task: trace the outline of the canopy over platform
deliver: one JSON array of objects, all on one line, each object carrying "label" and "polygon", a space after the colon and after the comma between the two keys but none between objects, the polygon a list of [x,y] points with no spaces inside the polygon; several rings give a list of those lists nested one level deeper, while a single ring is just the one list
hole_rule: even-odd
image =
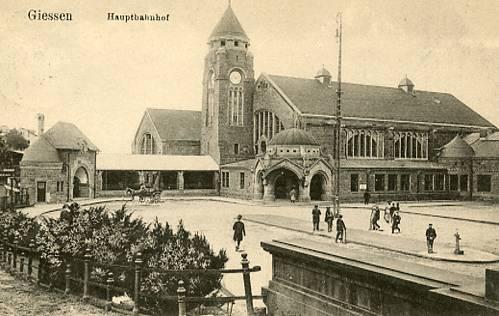
[{"label": "canopy over platform", "polygon": [[219,171],[219,166],[218,165],[211,156],[196,156],[174,155],[146,155],[124,154],[108,154],[100,153],[97,157],[97,170],[128,170],[151,171]]}]

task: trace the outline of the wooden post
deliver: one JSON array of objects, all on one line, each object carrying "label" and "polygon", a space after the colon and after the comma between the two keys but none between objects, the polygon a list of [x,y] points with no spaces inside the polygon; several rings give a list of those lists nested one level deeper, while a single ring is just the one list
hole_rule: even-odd
[{"label": "wooden post", "polygon": [[143,262],[141,257],[142,255],[139,251],[136,256],[135,263],[135,278],[134,299],[133,315],[138,315],[139,311],[139,300],[140,284],[141,270],[141,266]]},{"label": "wooden post", "polygon": [[253,300],[252,293],[250,276],[249,267],[249,261],[247,258],[247,253],[242,253],[241,256],[242,258],[241,263],[243,270],[243,279],[246,301],[247,316],[253,316],[254,314]]},{"label": "wooden post", "polygon": [[90,248],[86,248],[84,258],[84,279],[83,286],[84,284],[83,293],[83,299],[86,300],[89,298],[88,291],[89,273],[90,275],[89,267],[90,261],[92,257]]},{"label": "wooden post", "polygon": [[109,271],[108,276],[106,282],[106,300],[105,311],[111,311],[112,307],[112,303],[111,286],[112,286],[114,282],[113,273]]},{"label": "wooden post", "polygon": [[21,274],[24,274],[25,257],[25,252],[21,252],[20,257],[20,264],[19,269]]},{"label": "wooden post", "polygon": [[69,295],[70,293],[70,286],[71,268],[71,264],[69,263],[69,259],[66,259],[66,263],[65,278],[65,289],[64,293],[65,295]]},{"label": "wooden post", "polygon": [[185,302],[186,290],[184,287],[184,282],[183,280],[179,280],[178,283],[177,293],[178,299],[178,316],[186,316],[186,304]]}]

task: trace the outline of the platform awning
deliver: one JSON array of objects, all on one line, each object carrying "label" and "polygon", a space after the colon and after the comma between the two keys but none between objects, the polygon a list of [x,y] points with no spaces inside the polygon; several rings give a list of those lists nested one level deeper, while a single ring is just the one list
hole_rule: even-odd
[{"label": "platform awning", "polygon": [[96,168],[98,170],[113,170],[146,171],[219,171],[219,166],[218,165],[211,156],[195,156],[173,155],[145,155],[123,154],[112,154],[100,153],[97,155]]}]

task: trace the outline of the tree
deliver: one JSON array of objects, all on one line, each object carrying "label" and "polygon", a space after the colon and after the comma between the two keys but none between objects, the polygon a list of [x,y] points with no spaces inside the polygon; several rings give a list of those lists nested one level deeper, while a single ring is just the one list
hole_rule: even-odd
[{"label": "tree", "polygon": [[19,150],[23,150],[29,146],[29,143],[22,135],[17,129],[11,129],[5,136],[5,140],[9,149]]}]

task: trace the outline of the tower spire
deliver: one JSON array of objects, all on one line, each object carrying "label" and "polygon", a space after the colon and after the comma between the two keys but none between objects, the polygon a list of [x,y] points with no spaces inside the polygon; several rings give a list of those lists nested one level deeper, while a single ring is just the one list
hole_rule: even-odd
[{"label": "tower spire", "polygon": [[228,6],[231,7],[231,0],[228,0]]}]

